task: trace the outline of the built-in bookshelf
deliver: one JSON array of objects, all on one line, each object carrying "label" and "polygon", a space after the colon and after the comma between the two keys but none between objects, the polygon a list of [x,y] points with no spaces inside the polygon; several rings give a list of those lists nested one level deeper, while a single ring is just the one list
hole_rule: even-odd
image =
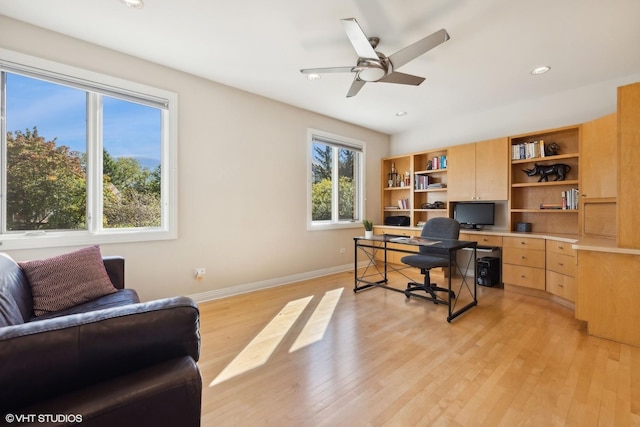
[{"label": "built-in bookshelf", "polygon": [[382,217],[384,222],[389,216],[408,216],[410,226],[420,226],[430,218],[438,216],[448,216],[447,189],[447,149],[439,149],[382,159]]},{"label": "built-in bookshelf", "polygon": [[[579,154],[580,126],[572,126],[534,133],[510,137],[511,150],[510,197],[510,219],[514,231],[517,223],[522,222],[532,223],[532,232],[579,234],[579,220]],[[549,174],[545,180],[540,173],[532,174],[539,170],[559,172]]]}]

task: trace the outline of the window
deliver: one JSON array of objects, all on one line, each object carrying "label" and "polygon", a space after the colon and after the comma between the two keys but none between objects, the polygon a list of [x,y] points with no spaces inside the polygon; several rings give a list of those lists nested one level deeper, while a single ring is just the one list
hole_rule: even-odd
[{"label": "window", "polygon": [[354,140],[314,130],[308,130],[309,150],[309,229],[323,229],[359,225],[363,216],[364,187],[363,187],[364,143]]},{"label": "window", "polygon": [[177,98],[175,94],[0,49],[0,109],[2,113],[2,130],[0,134],[0,177],[2,196],[0,206],[0,243],[4,249],[165,239],[176,237],[175,180],[175,113]]}]

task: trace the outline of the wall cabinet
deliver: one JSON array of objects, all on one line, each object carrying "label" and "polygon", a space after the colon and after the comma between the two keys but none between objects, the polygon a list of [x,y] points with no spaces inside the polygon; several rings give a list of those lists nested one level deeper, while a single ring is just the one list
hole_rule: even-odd
[{"label": "wall cabinet", "polygon": [[640,248],[640,235],[637,231],[640,227],[640,198],[637,191],[640,187],[640,174],[638,170],[640,162],[640,83],[618,87],[618,98],[617,121],[618,127],[617,156],[618,160],[617,165],[618,172],[617,179],[617,186],[618,190],[617,197],[617,242],[619,246],[627,248]]},{"label": "wall cabinet", "polygon": [[508,200],[508,179],[509,169],[508,146],[508,138],[499,138],[486,141],[449,147],[449,159],[448,166],[449,182],[448,195],[450,201],[497,200]]},{"label": "wall cabinet", "polygon": [[580,210],[581,235],[614,238],[616,234],[616,207],[617,185],[617,114],[614,113],[583,124],[580,151]]},{"label": "wall cabinet", "polygon": [[601,198],[615,198],[617,194],[616,154],[617,136],[617,114],[613,113],[604,117],[582,124],[582,140],[580,148],[580,177],[581,197],[594,199]]},{"label": "wall cabinet", "polygon": [[[510,138],[512,155],[510,177],[511,188],[510,207],[510,220],[514,230],[518,222],[531,222],[533,232],[563,234],[579,234],[578,203],[571,203],[579,199],[579,158],[580,126],[573,126],[517,136]],[[535,169],[536,165],[549,167],[556,164],[568,165],[563,180],[556,180],[557,175],[550,175],[547,181],[540,181],[540,175],[529,176],[526,171]],[[554,142],[558,148],[557,154],[542,156],[543,150],[534,147],[549,147]],[[518,157],[518,151],[523,154]]]}]

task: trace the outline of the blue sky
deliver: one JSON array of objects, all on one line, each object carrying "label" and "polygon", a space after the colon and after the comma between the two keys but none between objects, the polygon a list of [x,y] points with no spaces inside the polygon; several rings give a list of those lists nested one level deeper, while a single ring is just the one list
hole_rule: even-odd
[{"label": "blue sky", "polygon": [[[48,140],[57,139],[57,145],[65,145],[76,151],[86,152],[86,100],[85,91],[14,74],[8,73],[6,90],[7,102],[7,131],[23,131],[37,127],[39,135]],[[144,166],[152,168],[160,163],[160,133],[161,113],[157,109],[105,96],[103,100],[103,134],[104,148],[114,157],[131,157],[136,159]]]}]

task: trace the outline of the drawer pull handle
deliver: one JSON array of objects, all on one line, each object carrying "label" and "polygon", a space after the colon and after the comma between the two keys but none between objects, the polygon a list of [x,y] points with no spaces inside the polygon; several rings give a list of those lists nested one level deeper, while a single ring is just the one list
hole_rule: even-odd
[{"label": "drawer pull handle", "polygon": [[522,261],[523,260],[527,258],[525,256],[521,256]]},{"label": "drawer pull handle", "polygon": [[564,264],[560,262],[557,264],[562,267]]},{"label": "drawer pull handle", "polygon": [[520,242],[521,245],[525,245],[525,242],[523,241]]},{"label": "drawer pull handle", "polygon": [[523,279],[527,277],[524,275],[519,276]]},{"label": "drawer pull handle", "polygon": [[563,284],[559,283],[558,286],[558,287],[563,288]]},{"label": "drawer pull handle", "polygon": [[560,250],[563,250],[565,248],[562,246],[558,246],[559,251]]}]

